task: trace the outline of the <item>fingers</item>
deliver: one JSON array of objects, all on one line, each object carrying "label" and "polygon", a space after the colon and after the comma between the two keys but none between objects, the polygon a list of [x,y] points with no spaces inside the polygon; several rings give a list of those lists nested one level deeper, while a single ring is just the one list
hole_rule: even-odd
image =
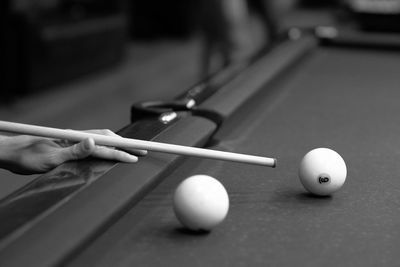
[{"label": "fingers", "polygon": [[102,159],[117,161],[129,163],[133,163],[138,161],[138,157],[130,154],[126,152],[107,147],[103,146],[97,146],[92,138],[88,138],[81,142],[66,148],[62,148],[59,154],[59,156],[62,162],[73,160],[77,160],[85,158],[91,156]]},{"label": "fingers", "polygon": [[127,148],[123,148],[122,151],[125,151],[131,154],[138,156],[144,156],[148,154],[148,151],[147,150],[133,149]]},{"label": "fingers", "polygon": [[[61,148],[53,160],[60,164],[67,161],[73,160],[77,160],[92,156],[97,158],[109,160],[129,163],[133,163],[138,161],[138,156],[143,156],[147,154],[147,150],[133,149],[124,149],[124,151],[115,149],[111,147],[96,145],[94,140],[91,138],[89,138],[76,144],[67,147]],[[105,135],[109,136],[120,137],[120,136],[109,130],[89,130],[88,132],[92,133]]]},{"label": "fingers", "polygon": [[94,140],[92,138],[88,138],[81,142],[65,148],[62,148],[59,153],[58,156],[62,162],[73,160],[76,160],[85,158],[89,156],[95,151],[96,147]]},{"label": "fingers", "polygon": [[129,163],[134,163],[138,161],[138,157],[123,151],[117,150],[112,148],[101,146],[96,146],[96,148],[95,149],[91,155],[92,156],[103,159],[117,161]]},{"label": "fingers", "polygon": [[[104,129],[100,130],[88,130],[84,132],[99,134],[116,137],[122,137],[116,134],[112,131],[107,129]],[[146,150],[137,149],[127,148],[121,148],[122,150],[134,155],[139,156],[144,156],[148,154],[148,151]]]}]

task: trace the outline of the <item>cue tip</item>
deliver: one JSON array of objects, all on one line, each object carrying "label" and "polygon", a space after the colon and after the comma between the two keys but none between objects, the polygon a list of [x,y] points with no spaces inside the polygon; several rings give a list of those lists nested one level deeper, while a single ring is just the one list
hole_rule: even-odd
[{"label": "cue tip", "polygon": [[276,168],[277,166],[277,159],[275,158],[273,159],[274,161],[272,168]]}]

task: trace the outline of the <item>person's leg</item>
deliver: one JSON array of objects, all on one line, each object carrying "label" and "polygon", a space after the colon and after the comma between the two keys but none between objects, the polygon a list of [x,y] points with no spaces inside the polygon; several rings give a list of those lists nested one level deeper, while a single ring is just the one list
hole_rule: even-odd
[{"label": "person's leg", "polygon": [[265,31],[265,35],[267,39],[266,43],[270,45],[276,42],[278,38],[279,32],[279,25],[277,11],[273,0],[249,0],[249,4],[254,11],[259,15],[263,25]]},{"label": "person's leg", "polygon": [[211,73],[215,70],[230,64],[230,62],[234,61],[241,57],[241,53],[246,49],[246,42],[248,42],[244,31],[248,18],[248,13],[246,0],[202,0],[200,4],[199,15],[200,28],[204,42],[201,64],[202,75]]}]

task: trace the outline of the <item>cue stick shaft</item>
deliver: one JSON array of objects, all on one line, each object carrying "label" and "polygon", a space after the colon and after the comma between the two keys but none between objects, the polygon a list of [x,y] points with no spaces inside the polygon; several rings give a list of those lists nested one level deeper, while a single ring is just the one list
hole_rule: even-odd
[{"label": "cue stick shaft", "polygon": [[79,142],[88,138],[92,138],[98,145],[110,146],[120,148],[127,148],[140,149],[158,152],[198,157],[221,160],[237,162],[274,167],[276,166],[276,159],[264,157],[228,152],[207,149],[171,144],[149,141],[96,134],[73,130],[69,130],[25,124],[5,121],[0,121],[0,131],[46,137],[51,138],[62,139],[77,142]]}]

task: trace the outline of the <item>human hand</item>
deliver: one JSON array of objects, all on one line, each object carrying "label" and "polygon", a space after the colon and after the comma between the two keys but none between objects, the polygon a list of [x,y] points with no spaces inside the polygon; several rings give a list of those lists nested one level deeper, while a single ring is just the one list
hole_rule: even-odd
[{"label": "human hand", "polygon": [[[91,156],[98,158],[129,163],[138,162],[138,156],[146,155],[148,151],[140,150],[135,150],[123,151],[108,147],[96,145],[93,139],[89,138],[78,143],[73,143],[63,140],[56,140],[47,138],[24,135],[19,135],[15,136],[0,136],[0,167],[11,171],[18,174],[32,174],[43,173],[48,171],[67,161],[82,159]],[[89,130],[88,132],[112,136],[119,136],[109,130]]]}]

